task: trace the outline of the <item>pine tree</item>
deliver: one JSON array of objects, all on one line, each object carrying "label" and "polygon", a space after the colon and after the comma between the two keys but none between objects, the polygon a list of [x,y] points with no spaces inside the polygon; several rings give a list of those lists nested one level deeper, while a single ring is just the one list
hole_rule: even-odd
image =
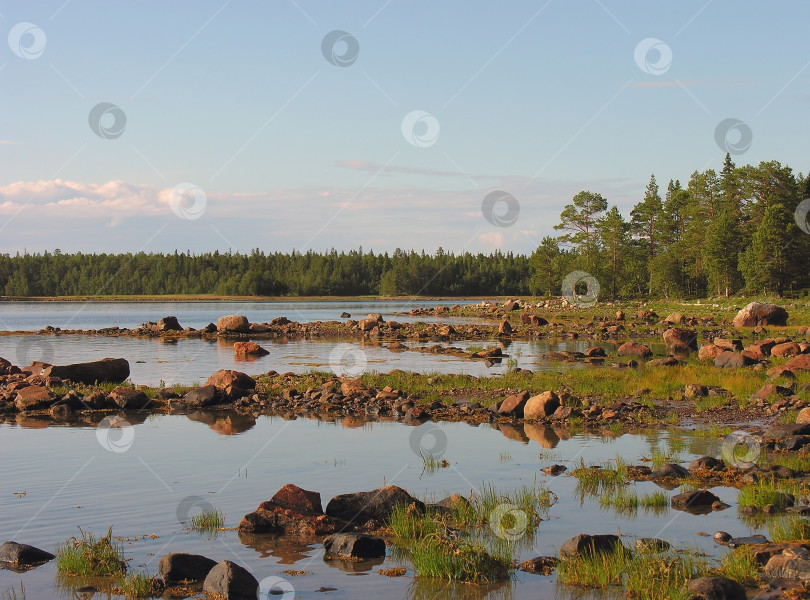
[{"label": "pine tree", "polygon": [[749,247],[740,256],[739,265],[747,286],[752,291],[768,293],[776,293],[780,298],[790,282],[790,240],[788,231],[791,225],[792,215],[789,215],[782,204],[774,204],[766,209]]},{"label": "pine tree", "polygon": [[614,205],[599,222],[599,230],[602,245],[607,255],[609,280],[612,300],[616,298],[618,290],[618,283],[621,277],[623,257],[628,245],[628,235],[629,226],[615,205]]},{"label": "pine tree", "polygon": [[545,236],[536,250],[530,255],[529,264],[531,271],[530,290],[533,295],[543,294],[550,297],[559,287],[561,283],[559,264],[560,250],[556,240],[549,236]]},{"label": "pine tree", "polygon": [[553,228],[570,232],[559,237],[558,241],[573,245],[583,259],[585,268],[592,274],[598,269],[597,257],[598,247],[598,223],[601,215],[607,208],[607,201],[600,194],[587,191],[581,191],[573,197],[572,203],[566,205],[560,216],[562,222]]},{"label": "pine tree", "polygon": [[632,209],[631,213],[630,230],[634,238],[640,241],[646,249],[646,254],[649,277],[648,289],[653,290],[653,283],[652,272],[648,269],[657,252],[658,236],[658,224],[662,210],[662,203],[657,183],[654,175],[651,175],[643,200]]}]

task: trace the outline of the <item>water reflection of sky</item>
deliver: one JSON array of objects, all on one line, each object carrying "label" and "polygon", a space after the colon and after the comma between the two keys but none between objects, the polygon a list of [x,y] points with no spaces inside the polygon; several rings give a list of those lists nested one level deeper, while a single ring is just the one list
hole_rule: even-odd
[{"label": "water reflection of sky", "polygon": [[[101,448],[94,420],[81,427],[26,428],[40,423],[0,424],[0,473],[3,519],[0,523],[0,537],[48,548],[77,533],[76,526],[103,533],[111,523],[117,536],[140,539],[125,544],[133,565],[156,573],[158,557],[170,551],[187,551],[240,562],[260,579],[270,576],[286,577],[307,597],[322,586],[338,588],[329,597],[354,598],[390,597],[395,598],[465,598],[464,592],[433,582],[404,578],[381,579],[375,565],[360,578],[323,561],[321,545],[247,537],[230,530],[210,539],[188,531],[178,522],[177,507],[192,495],[224,511],[229,528],[287,482],[320,492],[324,506],[336,494],[397,484],[419,497],[438,499],[452,493],[468,495],[488,482],[504,490],[535,483],[548,486],[560,499],[533,535],[520,541],[518,549],[521,558],[555,553],[561,543],[576,533],[621,533],[629,545],[634,537],[657,537],[714,554],[725,552],[710,539],[695,533],[725,530],[737,536],[760,532],[736,518],[736,491],[724,488],[712,490],[733,507],[701,517],[667,509],[660,515],[639,511],[634,518],[601,508],[598,499],[577,493],[576,480],[566,475],[551,478],[539,469],[558,462],[573,470],[582,459],[586,464],[607,461],[619,456],[636,465],[655,448],[681,448],[681,461],[705,454],[719,455],[719,441],[673,430],[619,436],[582,434],[571,436],[561,430],[514,427],[510,430],[456,423],[427,424],[417,428],[393,423],[331,422],[240,417],[223,412],[135,418],[131,448],[118,454]],[[520,573],[515,581],[488,589],[491,598],[577,597],[555,591],[554,579]],[[30,597],[51,597],[56,565],[51,563],[23,575],[0,570],[0,593],[22,581]],[[427,474],[414,448],[433,436],[451,466]],[[636,484],[639,494],[659,489],[653,482]],[[308,573],[294,579],[282,572],[291,567]],[[387,560],[382,567],[396,566],[396,561]]]}]

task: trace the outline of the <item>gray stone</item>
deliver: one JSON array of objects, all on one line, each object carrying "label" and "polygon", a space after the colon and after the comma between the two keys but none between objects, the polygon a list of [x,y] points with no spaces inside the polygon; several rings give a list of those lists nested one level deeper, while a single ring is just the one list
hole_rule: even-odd
[{"label": "gray stone", "polygon": [[228,560],[223,560],[212,568],[206,577],[203,584],[203,591],[207,594],[212,595],[219,594],[224,600],[254,600],[258,597],[259,583],[252,574],[238,564]]},{"label": "gray stone", "polygon": [[204,581],[211,570],[217,565],[216,561],[201,555],[182,553],[171,553],[162,557],[159,562],[158,569],[159,575],[167,584],[171,584],[183,581]]},{"label": "gray stone", "polygon": [[106,358],[98,361],[65,365],[56,365],[46,368],[43,372],[43,377],[54,377],[79,383],[92,384],[103,382],[110,382],[119,383],[125,381],[130,376],[130,369],[128,361],[122,358],[115,359],[111,358]]},{"label": "gray stone", "polygon": [[605,553],[610,552],[622,544],[617,535],[609,534],[601,534],[595,535],[583,534],[579,534],[564,542],[559,551],[560,558],[571,558],[588,553]]},{"label": "gray stone", "polygon": [[746,600],[747,596],[744,587],[736,581],[720,576],[711,576],[707,577],[702,577],[692,580],[687,584],[686,589],[693,594],[693,600]]},{"label": "gray stone", "polygon": [[352,560],[384,557],[386,552],[386,548],[384,540],[379,537],[356,533],[339,533],[325,538],[324,542],[325,554],[327,558],[335,558]]},{"label": "gray stone", "polygon": [[9,564],[18,567],[25,567],[34,566],[51,560],[56,557],[48,552],[27,544],[23,544],[12,541],[7,541],[0,546],[0,562]]}]

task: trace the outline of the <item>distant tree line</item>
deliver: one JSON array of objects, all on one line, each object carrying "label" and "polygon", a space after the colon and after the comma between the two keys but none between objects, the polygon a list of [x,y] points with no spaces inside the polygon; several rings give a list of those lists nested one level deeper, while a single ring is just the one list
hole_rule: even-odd
[{"label": "distant tree line", "polygon": [[601,298],[634,297],[649,295],[680,298],[728,295],[738,292],[779,295],[810,287],[810,238],[808,222],[800,229],[796,216],[801,201],[810,198],[810,177],[794,174],[791,168],[774,161],[736,167],[728,154],[721,172],[694,172],[685,187],[678,181],[670,180],[662,197],[654,174],[641,201],[632,208],[628,220],[598,192],[578,192],[560,214],[559,237],[546,236],[530,257],[500,252],[485,254],[401,251],[378,254],[360,249],[347,252],[265,253],[257,249],[249,253],[100,254],[60,253],[0,255],[0,294],[11,296],[55,296],[199,294],[258,296],[349,295],[559,295],[565,276],[574,271],[585,271],[600,282]]}]

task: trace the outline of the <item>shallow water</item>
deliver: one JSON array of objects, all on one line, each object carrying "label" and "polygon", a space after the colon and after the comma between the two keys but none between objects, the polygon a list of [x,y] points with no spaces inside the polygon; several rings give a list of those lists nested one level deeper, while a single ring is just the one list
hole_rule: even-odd
[{"label": "shallow water", "polygon": [[[128,539],[124,549],[132,567],[156,573],[159,557],[169,552],[186,551],[239,562],[258,578],[283,577],[302,598],[322,598],[319,588],[337,588],[327,595],[333,598],[568,598],[583,597],[577,590],[558,589],[554,578],[518,573],[516,580],[488,588],[457,586],[413,577],[412,570],[404,577],[389,579],[378,574],[379,569],[402,565],[390,555],[382,565],[323,562],[322,546],[226,531],[212,538],[189,531],[181,521],[205,502],[224,511],[229,528],[287,482],[320,492],[324,506],[336,494],[396,484],[425,499],[438,499],[454,492],[468,495],[486,482],[504,490],[535,482],[549,487],[560,499],[539,527],[518,542],[519,559],[555,554],[562,542],[578,533],[622,533],[628,546],[634,537],[658,537],[717,556],[727,551],[695,533],[726,530],[735,535],[762,533],[737,519],[735,490],[720,488],[712,490],[732,508],[700,517],[668,508],[658,516],[640,510],[634,518],[601,508],[597,499],[578,494],[574,477],[549,477],[538,469],[558,462],[574,469],[582,459],[588,464],[621,456],[635,465],[654,448],[682,447],[681,461],[705,454],[719,455],[719,442],[672,430],[618,436],[582,434],[571,437],[561,430],[537,427],[498,428],[457,423],[429,423],[416,427],[384,422],[364,423],[353,418],[333,423],[304,419],[289,421],[276,417],[244,418],[220,412],[150,417],[130,429],[112,430],[72,426],[40,428],[36,420],[0,424],[0,540],[16,540],[52,550],[56,544],[78,533],[77,526],[101,534],[114,524],[114,534]],[[29,598],[73,597],[69,591],[55,591],[56,566],[54,561],[24,574],[0,570],[0,593],[23,583]],[[447,468],[425,474],[418,449],[431,449],[451,463]],[[649,482],[636,485],[640,493],[660,488]],[[290,568],[307,572],[295,578],[283,572]],[[615,590],[605,597],[620,598],[622,593]],[[144,419],[127,415],[132,423]]]}]

